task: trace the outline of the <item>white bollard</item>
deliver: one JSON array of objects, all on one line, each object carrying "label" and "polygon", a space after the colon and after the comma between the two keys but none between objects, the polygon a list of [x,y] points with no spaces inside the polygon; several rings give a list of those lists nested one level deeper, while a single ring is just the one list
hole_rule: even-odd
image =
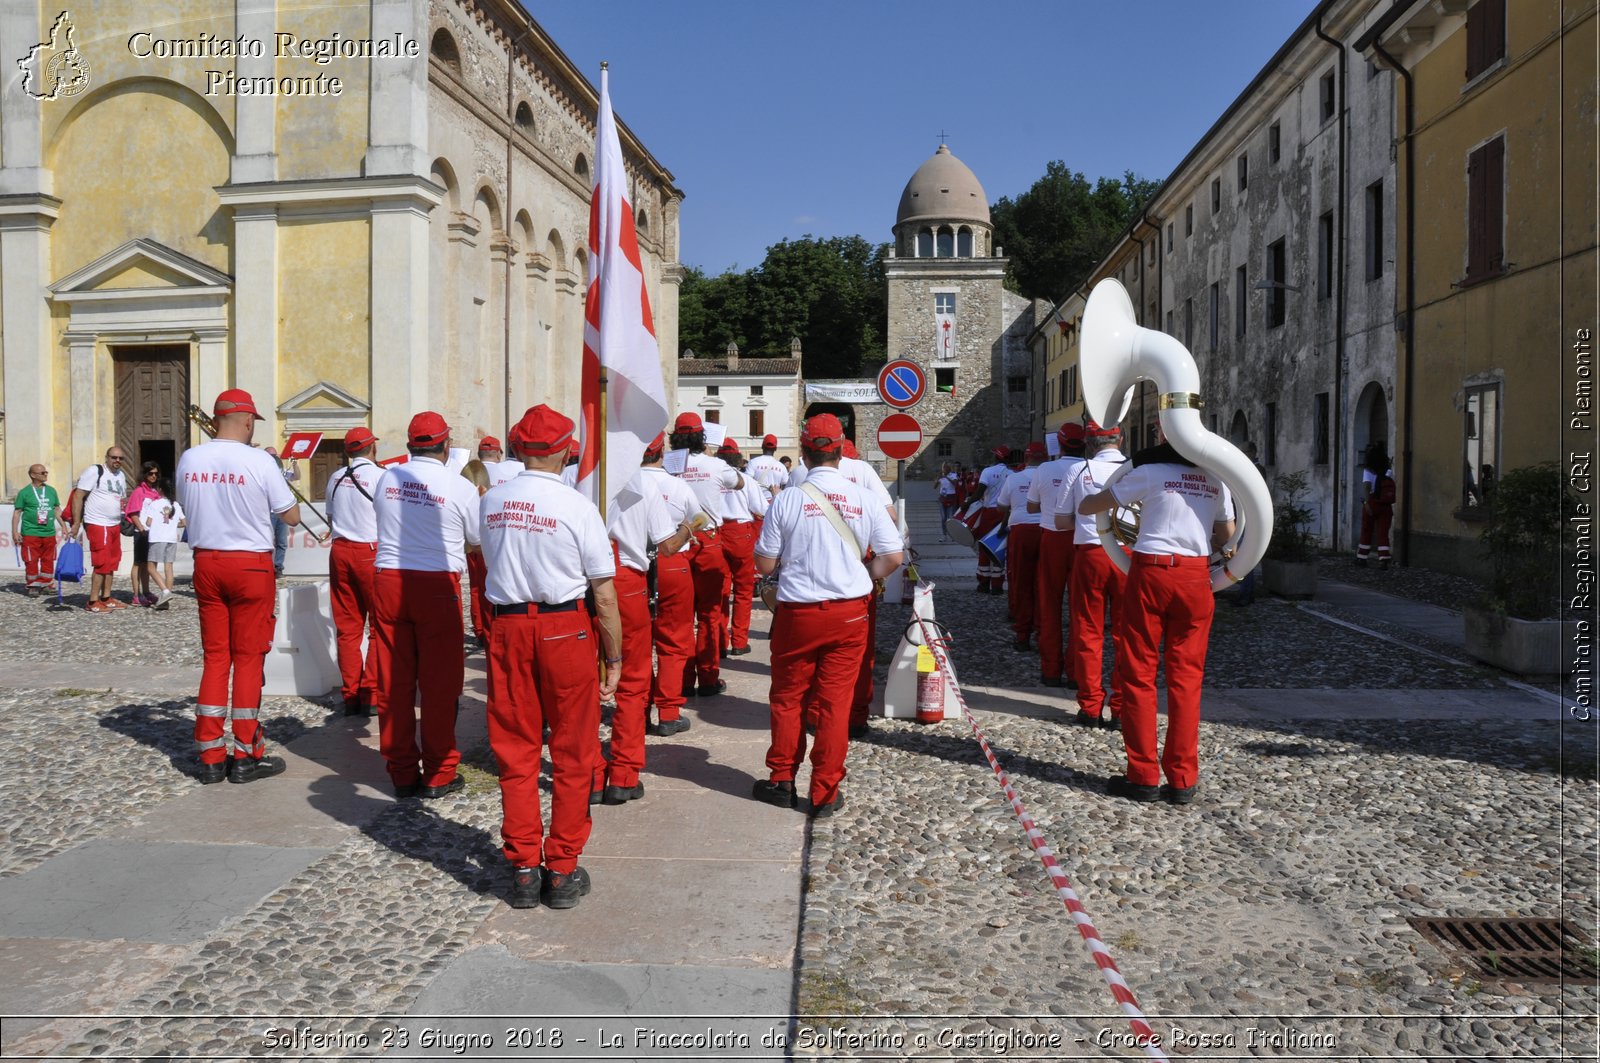
[{"label": "white bollard", "polygon": [[340,685],[335,632],[332,618],[329,582],[322,581],[315,584],[285,587],[279,590],[275,632],[265,663],[263,694],[274,695],[322,696]]},{"label": "white bollard", "polygon": [[[920,625],[903,632],[883,687],[881,700],[877,706],[877,714],[889,718],[913,719],[917,714],[918,654],[923,638]],[[912,615],[931,622],[934,618],[933,583],[924,581],[915,586]],[[959,716],[959,706],[950,694],[948,687],[943,686],[943,718],[948,719]]]}]

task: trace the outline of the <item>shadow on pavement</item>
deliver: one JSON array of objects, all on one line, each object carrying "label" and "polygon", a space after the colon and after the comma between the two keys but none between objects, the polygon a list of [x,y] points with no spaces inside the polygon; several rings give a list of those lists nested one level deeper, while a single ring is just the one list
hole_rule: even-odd
[{"label": "shadow on pavement", "polygon": [[[192,698],[151,703],[131,703],[118,706],[100,718],[99,725],[131,738],[164,754],[175,769],[182,774],[193,776],[197,770],[199,761],[194,739],[194,711]],[[311,730],[302,721],[292,716],[281,715],[261,718],[260,725],[268,743],[288,744]]]}]

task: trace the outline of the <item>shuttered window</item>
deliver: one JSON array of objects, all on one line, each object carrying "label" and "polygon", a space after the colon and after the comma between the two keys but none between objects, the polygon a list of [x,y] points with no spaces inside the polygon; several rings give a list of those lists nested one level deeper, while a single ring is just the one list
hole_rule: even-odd
[{"label": "shuttered window", "polygon": [[1467,65],[1465,76],[1468,82],[1504,58],[1506,47],[1506,0],[1480,0],[1467,11]]},{"label": "shuttered window", "polygon": [[1498,137],[1470,153],[1468,162],[1468,246],[1466,283],[1473,283],[1501,273],[1504,265],[1503,229],[1504,225],[1504,171],[1505,149],[1503,137]]}]

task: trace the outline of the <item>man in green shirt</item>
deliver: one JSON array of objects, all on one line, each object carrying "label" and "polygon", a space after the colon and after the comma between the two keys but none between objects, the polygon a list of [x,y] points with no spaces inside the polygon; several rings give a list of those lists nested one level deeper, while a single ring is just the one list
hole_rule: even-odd
[{"label": "man in green shirt", "polygon": [[43,464],[34,464],[29,469],[30,483],[19,491],[15,499],[12,523],[12,538],[19,546],[26,574],[27,593],[31,598],[49,590],[54,574],[58,533],[58,521],[61,504],[55,489],[47,484],[48,471]]}]

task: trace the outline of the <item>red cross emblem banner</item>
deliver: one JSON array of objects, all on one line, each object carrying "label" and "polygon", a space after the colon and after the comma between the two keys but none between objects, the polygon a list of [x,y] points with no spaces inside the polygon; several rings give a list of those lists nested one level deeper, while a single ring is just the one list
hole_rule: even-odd
[{"label": "red cross emblem banner", "polygon": [[936,312],[935,346],[933,361],[941,363],[957,361],[956,332],[956,321],[954,313]]}]

